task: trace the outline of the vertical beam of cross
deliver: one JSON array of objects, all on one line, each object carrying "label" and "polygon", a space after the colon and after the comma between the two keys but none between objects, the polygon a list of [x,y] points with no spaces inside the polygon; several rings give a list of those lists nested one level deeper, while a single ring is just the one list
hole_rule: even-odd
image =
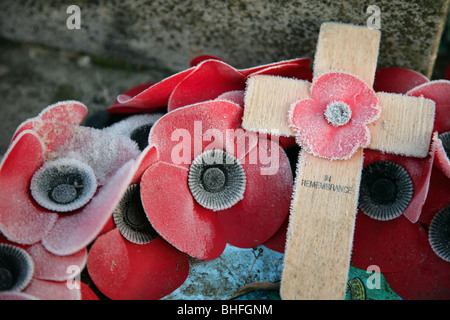
[{"label": "vertical beam of cross", "polygon": [[[283,299],[344,299],[348,273],[363,160],[363,151],[360,147],[348,160],[331,160],[322,158],[301,150],[297,167],[297,174],[291,208],[281,287],[281,295]],[[429,100],[382,93],[377,93],[383,115],[369,126],[372,137],[371,148],[393,153],[426,158],[429,149],[434,119],[434,103]],[[346,72],[356,76],[372,88],[376,68],[380,35],[379,31],[350,25],[331,23],[324,23],[321,27],[314,63],[314,78],[331,71]],[[248,130],[293,136],[297,133],[291,128],[288,115],[292,104],[301,99],[309,98],[311,84],[305,81],[269,76],[255,76],[249,79],[246,91],[243,127]]]}]

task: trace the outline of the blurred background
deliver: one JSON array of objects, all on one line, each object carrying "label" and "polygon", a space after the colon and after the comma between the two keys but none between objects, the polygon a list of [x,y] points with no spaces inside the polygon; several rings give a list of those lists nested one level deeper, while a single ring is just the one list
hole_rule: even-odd
[{"label": "blurred background", "polygon": [[[244,68],[266,63],[299,57],[313,58],[318,33],[321,22],[332,21],[365,25],[377,17],[382,34],[378,67],[401,67],[413,69],[432,79],[442,79],[450,60],[450,43],[449,0],[336,1],[300,0],[294,1],[230,0],[226,1],[204,0],[152,0],[70,1],[52,0],[44,1],[0,0],[0,154],[4,153],[17,126],[22,122],[37,115],[43,108],[58,101],[72,99],[80,101],[89,108],[88,117],[106,109],[120,93],[140,83],[158,81],[178,71],[188,68],[191,59],[202,54],[214,55],[237,68]],[[369,4],[380,10],[378,17],[376,11],[368,11]]]}]

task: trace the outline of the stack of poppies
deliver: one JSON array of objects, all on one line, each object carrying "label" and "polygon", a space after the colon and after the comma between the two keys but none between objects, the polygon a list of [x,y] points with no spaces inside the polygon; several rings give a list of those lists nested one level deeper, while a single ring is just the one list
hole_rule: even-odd
[{"label": "stack of poppies", "polygon": [[[0,299],[162,299],[184,284],[190,273],[191,259],[208,262],[220,258],[226,247],[249,248],[262,246],[279,253],[284,253],[298,147],[295,139],[246,131],[242,127],[246,81],[254,75],[263,74],[312,81],[309,59],[294,59],[246,69],[237,69],[212,56],[201,56],[191,61],[191,67],[159,82],[138,85],[119,95],[107,110],[109,114],[121,114],[120,120],[112,123],[96,123],[85,119],[88,108],[78,101],[63,101],[45,108],[39,115],[22,123],[15,132],[0,167]],[[436,104],[435,132],[427,159],[418,159],[366,150],[351,265],[364,270],[371,265],[378,265],[389,285],[403,299],[450,298],[449,260],[450,188],[450,163],[448,155],[450,128],[450,81],[429,79],[413,71],[399,68],[377,70],[374,90],[431,98]]]}]

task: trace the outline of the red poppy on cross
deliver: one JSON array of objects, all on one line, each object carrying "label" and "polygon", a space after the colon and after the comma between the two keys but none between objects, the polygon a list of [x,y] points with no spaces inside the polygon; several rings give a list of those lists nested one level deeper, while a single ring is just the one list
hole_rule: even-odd
[{"label": "red poppy on cross", "polygon": [[428,155],[434,122],[435,104],[432,100],[385,93],[376,93],[372,90],[377,62],[380,37],[380,32],[363,27],[334,23],[324,23],[321,27],[314,63],[314,78],[312,84],[306,81],[263,75],[252,76],[248,81],[246,91],[243,127],[248,130],[295,137],[302,148],[297,166],[297,174],[292,200],[281,287],[282,299],[344,299],[347,280],[363,160],[363,147],[385,152],[423,158]]}]

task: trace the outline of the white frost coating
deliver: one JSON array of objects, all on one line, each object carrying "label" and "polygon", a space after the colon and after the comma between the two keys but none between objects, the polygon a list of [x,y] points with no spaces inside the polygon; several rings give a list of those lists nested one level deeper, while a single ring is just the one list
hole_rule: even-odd
[{"label": "white frost coating", "polygon": [[96,176],[98,185],[104,185],[111,176],[122,166],[131,159],[135,159],[139,156],[140,152],[136,143],[130,138],[109,133],[104,130],[80,126],[74,127],[73,138],[55,151],[49,154],[48,158],[49,160],[61,158],[71,158],[85,163],[92,168]]},{"label": "white frost coating", "polygon": [[148,124],[153,125],[156,121],[164,115],[163,113],[154,113],[150,114],[145,114],[133,115],[114,124],[104,129],[104,132],[111,134],[122,136],[129,137],[134,130],[139,127]]},{"label": "white frost coating", "polygon": [[[33,175],[30,186],[31,195],[38,204],[49,210],[59,212],[69,212],[80,208],[90,201],[97,189],[96,178],[93,169],[84,163],[73,159],[61,158],[56,160],[47,162]],[[71,194],[66,196],[69,200],[67,203],[60,203],[56,202],[51,198],[52,190],[63,184],[72,183],[70,176],[79,175],[82,185],[79,185],[80,191],[73,199]],[[67,190],[74,190],[73,188]]]}]

